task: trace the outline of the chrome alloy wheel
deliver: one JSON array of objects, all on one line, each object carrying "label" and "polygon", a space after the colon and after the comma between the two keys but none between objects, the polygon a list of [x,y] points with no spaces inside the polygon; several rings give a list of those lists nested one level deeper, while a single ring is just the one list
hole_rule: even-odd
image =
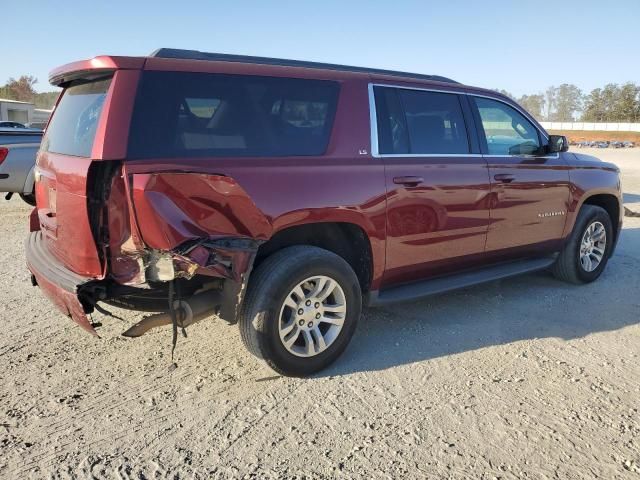
[{"label": "chrome alloy wheel", "polygon": [[288,352],[300,357],[311,357],[319,354],[328,348],[337,338],[343,327],[347,312],[346,297],[340,285],[334,280],[326,276],[313,276],[299,283],[286,297],[280,311],[278,328],[281,341]]},{"label": "chrome alloy wheel", "polygon": [[593,272],[600,264],[604,256],[606,247],[606,230],[603,224],[599,221],[595,221],[589,225],[584,233],[581,241],[579,254],[582,267],[586,272]]}]

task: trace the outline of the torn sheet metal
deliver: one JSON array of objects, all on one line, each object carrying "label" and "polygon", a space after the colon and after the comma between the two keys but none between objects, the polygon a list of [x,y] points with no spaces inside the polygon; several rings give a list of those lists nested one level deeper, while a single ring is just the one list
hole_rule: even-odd
[{"label": "torn sheet metal", "polygon": [[118,284],[134,286],[151,281],[167,282],[177,278],[191,279],[196,275],[201,275],[229,279],[239,283],[251,267],[258,246],[272,235],[272,225],[236,181],[225,176],[184,172],[172,172],[127,175],[125,165],[122,176],[128,181],[113,182],[109,211],[109,243],[110,275]]},{"label": "torn sheet metal", "polygon": [[195,274],[228,279],[241,283],[244,276],[250,269],[260,243],[251,239],[225,238],[216,240],[203,239],[188,246],[169,252],[164,252],[153,250],[146,252],[144,262],[146,279],[153,281],[170,281],[176,278],[191,279]]}]

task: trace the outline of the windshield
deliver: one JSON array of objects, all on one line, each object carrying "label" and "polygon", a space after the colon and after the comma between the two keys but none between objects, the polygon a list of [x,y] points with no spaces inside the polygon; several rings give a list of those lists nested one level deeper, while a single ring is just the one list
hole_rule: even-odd
[{"label": "windshield", "polygon": [[65,90],[48,127],[42,146],[44,151],[74,156],[90,157],[98,122],[110,83],[112,78],[107,78],[90,82],[78,82],[73,84]]}]

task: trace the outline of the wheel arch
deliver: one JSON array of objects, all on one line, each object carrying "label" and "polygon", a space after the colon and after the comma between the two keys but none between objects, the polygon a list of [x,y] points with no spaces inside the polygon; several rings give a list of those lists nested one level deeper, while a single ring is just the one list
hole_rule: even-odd
[{"label": "wheel arch", "polygon": [[591,205],[603,208],[608,214],[612,222],[614,238],[614,245],[616,244],[619,236],[622,220],[621,221],[622,208],[619,199],[616,195],[609,193],[595,193],[584,198],[579,207],[578,212],[585,205]]},{"label": "wheel arch", "polygon": [[370,290],[374,279],[374,254],[371,242],[364,228],[356,223],[346,222],[313,222],[289,226],[276,231],[269,240],[259,246],[254,264],[254,268],[271,255],[284,248],[296,245],[311,245],[328,250],[343,258],[353,269],[357,276],[363,293]]},{"label": "wheel arch", "polygon": [[26,194],[34,194],[35,167],[35,163],[29,171],[25,179],[24,185],[21,193]]},{"label": "wheel arch", "polygon": [[576,195],[580,190],[574,193],[574,197],[568,210],[569,215],[566,222],[564,232],[562,237],[565,242],[569,239],[573,231],[579,213],[584,205],[592,205],[601,207],[608,213],[611,219],[614,232],[614,241],[617,242],[622,224],[623,209],[620,190],[612,188],[603,188],[601,189],[591,189],[581,191],[582,195]]}]

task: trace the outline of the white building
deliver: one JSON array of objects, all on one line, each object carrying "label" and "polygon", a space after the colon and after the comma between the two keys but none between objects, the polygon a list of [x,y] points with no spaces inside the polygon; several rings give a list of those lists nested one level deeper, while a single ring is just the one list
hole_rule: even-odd
[{"label": "white building", "polygon": [[46,122],[51,114],[52,110],[36,109],[32,103],[5,99],[0,98],[0,121],[13,121],[25,124],[35,122]]}]

